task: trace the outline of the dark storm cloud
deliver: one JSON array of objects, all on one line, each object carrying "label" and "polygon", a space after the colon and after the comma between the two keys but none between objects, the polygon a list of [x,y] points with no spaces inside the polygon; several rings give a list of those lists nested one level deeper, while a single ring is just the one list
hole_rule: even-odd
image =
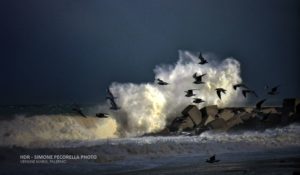
[{"label": "dark storm cloud", "polygon": [[77,0],[47,1],[31,0],[27,1],[0,1],[1,27],[0,32],[1,42],[1,66],[0,73],[1,83],[0,94],[2,104],[55,103],[70,103],[75,102],[88,103],[101,102],[104,96],[106,87],[113,81],[124,82],[142,82],[153,81],[153,74],[152,70],[156,64],[177,62],[177,49],[185,49],[195,51],[201,50],[215,53],[222,58],[233,56],[241,62],[242,68],[242,77],[246,83],[261,94],[266,83],[273,85],[282,84],[282,92],[281,97],[289,97],[300,96],[299,73],[300,9],[299,2],[295,0],[281,1],[258,1],[219,0],[191,1],[168,0],[162,1],[157,0],[141,1],[136,0],[126,1],[103,0],[99,1],[81,1]]}]

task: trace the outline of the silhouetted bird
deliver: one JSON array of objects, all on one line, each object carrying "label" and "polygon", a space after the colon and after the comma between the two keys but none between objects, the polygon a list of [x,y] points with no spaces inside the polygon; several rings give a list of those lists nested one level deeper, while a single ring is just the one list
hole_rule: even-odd
[{"label": "silhouetted bird", "polygon": [[275,95],[279,94],[278,90],[279,86],[280,85],[274,87],[271,89],[272,90],[267,93],[270,95]]},{"label": "silhouetted bird", "polygon": [[212,156],[208,159],[205,161],[208,163],[212,163],[219,162],[221,160],[216,160],[215,156],[216,157],[214,154],[213,156]]},{"label": "silhouetted bird", "polygon": [[260,110],[262,105],[266,100],[267,99],[262,99],[264,100],[260,100],[260,101],[256,103],[256,109],[259,110]]},{"label": "silhouetted bird", "polygon": [[248,89],[248,87],[244,84],[240,84],[242,83],[233,85],[233,89],[236,90],[238,88],[244,88]]},{"label": "silhouetted bird", "polygon": [[186,92],[186,95],[184,96],[189,97],[197,95],[192,92],[195,90],[199,90],[197,89],[190,89],[184,92]]},{"label": "silhouetted bird", "polygon": [[86,115],[84,115],[81,109],[78,105],[73,105],[75,106],[71,109],[81,115],[83,117],[87,118]]},{"label": "silhouetted bird", "polygon": [[251,90],[246,89],[248,90],[243,90],[242,93],[245,98],[246,98],[248,93],[251,93],[257,97],[258,97],[258,96],[255,91]]},{"label": "silhouetted bird", "polygon": [[194,73],[193,76],[193,78],[196,80],[192,83],[197,84],[202,84],[206,82],[202,82],[202,77],[206,75],[207,74],[204,74],[197,76],[197,73]]},{"label": "silhouetted bird", "polygon": [[108,118],[109,117],[108,114],[104,113],[98,113],[97,112],[96,117],[101,118]]},{"label": "silhouetted bird", "polygon": [[195,103],[200,104],[198,103],[206,102],[200,98],[194,98],[193,103]]},{"label": "silhouetted bird", "polygon": [[170,84],[158,78],[157,81],[158,81],[157,84],[160,85],[166,85]]},{"label": "silhouetted bird", "polygon": [[226,94],[226,90],[222,88],[217,88],[215,89],[217,94],[220,99],[221,99],[221,93],[222,93]]},{"label": "silhouetted bird", "polygon": [[119,107],[118,107],[113,98],[108,98],[106,99],[110,100],[111,105],[110,109],[115,110],[117,110],[121,108]]},{"label": "silhouetted bird", "polygon": [[205,59],[202,55],[201,51],[198,57],[200,60],[201,61],[197,64],[199,64],[203,65],[209,62],[206,60]]}]

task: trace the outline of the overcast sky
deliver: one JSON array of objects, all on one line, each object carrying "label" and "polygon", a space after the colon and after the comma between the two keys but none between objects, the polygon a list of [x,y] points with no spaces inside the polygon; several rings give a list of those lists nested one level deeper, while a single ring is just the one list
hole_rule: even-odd
[{"label": "overcast sky", "polygon": [[299,53],[300,45],[300,1],[294,0],[152,0],[28,0],[8,0],[0,2],[0,56],[1,60],[0,77],[0,104],[37,104],[80,103],[98,103],[104,100],[105,88],[115,81],[120,82],[153,82],[154,75],[153,69],[157,64],[175,63],[178,58],[178,49],[216,53],[220,58],[233,57],[241,62],[243,81],[261,94],[265,84],[275,85],[282,84],[281,95],[277,98],[290,97],[300,97],[300,63]]}]

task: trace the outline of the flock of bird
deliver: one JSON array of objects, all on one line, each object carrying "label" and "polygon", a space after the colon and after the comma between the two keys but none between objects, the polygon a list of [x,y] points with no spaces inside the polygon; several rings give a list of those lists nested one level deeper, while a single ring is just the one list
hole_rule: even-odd
[{"label": "flock of bird", "polygon": [[[109,88],[107,88],[107,93],[106,100],[109,100],[111,105],[110,109],[113,110],[117,110],[122,109],[116,104],[115,99],[118,98],[114,96],[112,92],[111,92]],[[77,113],[81,116],[87,118],[87,116],[85,115],[80,107],[81,106],[75,105],[74,105],[72,109],[73,111]],[[109,116],[109,114],[105,113],[96,113],[96,115],[95,116],[99,118],[108,118]]]},{"label": "flock of bird", "polygon": [[[240,83],[238,84],[234,84],[232,89],[237,90],[238,88],[242,89],[242,94],[246,99],[248,94],[252,94],[256,97],[258,97],[257,93],[253,90],[249,89],[245,84]],[[116,98],[110,90],[111,89],[107,88],[107,93],[106,100],[109,100],[111,105],[110,109],[113,110],[118,110],[121,108],[116,104],[115,100]],[[198,72],[194,73],[192,77],[194,78],[194,84],[205,84],[205,82],[201,80],[207,75],[205,74],[198,75],[197,73]],[[222,94],[226,94],[227,89],[221,88],[217,88],[215,89],[217,97],[221,100],[222,100]],[[189,89],[185,91],[185,96],[187,97],[191,97],[196,96],[193,91],[200,90],[202,89]],[[271,89],[267,94],[270,95],[275,95],[279,94],[278,87],[279,89],[279,85],[272,88]],[[262,99],[256,103],[256,107],[257,111],[262,109],[262,104],[268,99]],[[201,53],[198,57],[200,61],[198,64],[203,65],[208,63],[208,61],[203,57]],[[84,117],[86,117],[79,106],[75,106],[74,108],[73,106],[73,111],[77,112],[79,114]],[[205,161],[208,163],[215,163],[220,161],[215,158],[216,156],[214,155]],[[157,79],[157,84],[162,86],[169,85],[169,83],[158,78]],[[101,118],[108,118],[110,114],[104,113],[98,113],[97,112],[96,117]],[[203,99],[199,98],[193,98],[193,103],[198,104],[205,102]],[[262,120],[266,120],[270,113],[266,114],[268,115],[264,115]],[[269,86],[265,86],[265,89],[269,89]]]},{"label": "flock of bird", "polygon": [[[236,90],[239,88],[243,89],[242,90],[242,95],[246,98],[248,94],[252,94],[256,97],[258,97],[257,93],[253,90],[249,89],[245,84],[240,83],[238,84],[234,84],[232,89]],[[116,104],[115,100],[116,98],[110,90],[111,89],[107,88],[107,93],[106,100],[109,100],[111,105],[110,109],[113,110],[117,110],[122,109]],[[192,76],[194,80],[193,83],[201,85],[206,83],[202,80],[207,74],[204,74],[198,75],[196,71]],[[222,94],[224,94],[225,95],[227,90],[223,88],[217,88],[215,89],[217,97],[221,100],[222,100]],[[201,89],[189,89],[185,91],[185,96],[188,97],[193,97],[197,95],[193,92]],[[279,94],[278,90],[279,86],[280,85],[273,87],[268,93],[268,95],[275,95]],[[81,109],[77,104],[72,110],[84,117],[87,117],[83,113]],[[208,61],[203,57],[201,53],[200,53],[198,57],[200,61],[198,64],[203,65],[208,63]],[[158,78],[156,80],[158,85],[164,86],[166,85],[170,85],[169,83]],[[262,106],[262,104],[268,99],[265,99],[258,101],[256,105],[256,109],[260,110]],[[206,101],[200,98],[193,98],[193,103],[198,104],[205,102]],[[97,112],[96,117],[102,118],[106,118],[110,116],[106,113],[98,113]],[[266,86],[265,89],[269,89],[269,86]]]},{"label": "flock of bird", "polygon": [[[238,84],[234,84],[232,89],[237,90],[238,88],[242,89],[242,95],[245,97],[243,98],[247,98],[247,96],[251,94],[255,96],[256,97],[258,97],[257,93],[253,90],[249,89],[245,84],[240,83]],[[197,72],[193,74],[194,84],[205,84],[205,82],[201,79],[207,75],[206,73],[199,75],[198,76]],[[225,95],[227,90],[223,88],[215,88],[216,94],[221,101],[222,99],[222,94],[224,94]],[[188,97],[192,97],[197,95],[193,92],[201,89],[189,89],[184,92],[186,93],[185,96]],[[280,93],[278,91],[279,85],[274,87],[266,94],[271,95],[276,95]],[[201,53],[200,53],[198,57],[200,61],[198,64],[203,65],[208,63],[208,61],[203,57]],[[204,102],[206,101],[200,98],[193,98],[193,103],[199,104]],[[169,85],[169,83],[165,81],[158,78],[157,80],[157,84],[160,85]],[[267,100],[265,99],[264,99],[257,102],[256,107],[257,109],[261,109],[262,104]],[[266,86],[265,89],[269,89],[269,86]]]}]

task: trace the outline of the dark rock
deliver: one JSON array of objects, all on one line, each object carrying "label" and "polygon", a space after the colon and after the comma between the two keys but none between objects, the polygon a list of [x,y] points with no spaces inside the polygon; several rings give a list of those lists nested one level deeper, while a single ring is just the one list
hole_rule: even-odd
[{"label": "dark rock", "polygon": [[252,118],[252,114],[247,112],[242,112],[236,115],[241,119],[241,120],[246,121]]},{"label": "dark rock", "polygon": [[213,117],[218,114],[218,106],[216,105],[210,105],[212,106],[208,106],[204,107],[200,110],[202,114],[203,117],[208,116],[213,116]]},{"label": "dark rock", "polygon": [[175,118],[169,128],[169,129],[171,132],[180,131],[189,131],[195,128],[195,124],[194,123],[191,119],[191,118],[187,116],[185,116],[181,117]]},{"label": "dark rock", "polygon": [[218,113],[218,107],[216,105],[212,105],[212,106],[203,107],[200,111],[201,111],[202,117],[202,122],[201,120],[200,126],[205,126],[210,122],[214,120],[215,120],[216,116]]},{"label": "dark rock", "polygon": [[225,130],[227,129],[227,125],[224,119],[220,118],[218,118],[212,121],[207,124],[207,128],[215,130]]},{"label": "dark rock", "polygon": [[232,128],[232,127],[243,123],[243,122],[239,116],[237,115],[234,116],[227,121],[226,120],[227,128],[228,129]]},{"label": "dark rock", "polygon": [[193,121],[192,121],[190,117],[186,117],[184,121],[184,122],[181,123],[178,128],[178,131],[189,131],[193,129],[194,129],[195,126]]},{"label": "dark rock", "polygon": [[297,111],[297,107],[300,103],[300,99],[292,98],[288,98],[290,99],[284,99],[283,101],[282,110],[286,112],[291,112],[296,113]]},{"label": "dark rock", "polygon": [[186,107],[182,112],[183,115],[186,116],[190,117],[193,122],[194,122],[195,126],[200,124],[202,120],[202,115],[198,108],[194,105],[190,105]]},{"label": "dark rock", "polygon": [[218,115],[219,118],[222,118],[226,121],[230,120],[233,116],[234,118],[235,112],[234,114],[233,110],[227,109],[225,109],[221,111]]}]

